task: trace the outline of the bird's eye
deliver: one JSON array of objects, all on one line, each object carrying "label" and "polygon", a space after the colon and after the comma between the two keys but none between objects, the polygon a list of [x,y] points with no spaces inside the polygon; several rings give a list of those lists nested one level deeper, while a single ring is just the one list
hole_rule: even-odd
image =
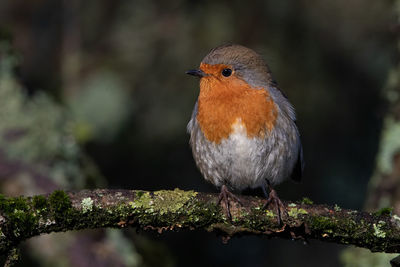
[{"label": "bird's eye", "polygon": [[232,70],[228,68],[226,68],[222,70],[222,75],[226,77],[228,77],[232,74]]}]

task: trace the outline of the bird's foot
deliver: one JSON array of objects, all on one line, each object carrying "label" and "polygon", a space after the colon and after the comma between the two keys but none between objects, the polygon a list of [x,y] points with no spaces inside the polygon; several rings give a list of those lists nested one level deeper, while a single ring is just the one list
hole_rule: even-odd
[{"label": "bird's foot", "polygon": [[277,215],[277,220],[279,225],[281,225],[282,219],[282,214],[285,214],[285,216],[289,216],[288,215],[285,205],[282,202],[278,196],[277,192],[273,189],[271,187],[268,198],[263,208],[264,209],[268,208],[269,205],[274,205]]},{"label": "bird's foot", "polygon": [[225,204],[221,206],[223,207],[223,208],[227,217],[228,217],[230,221],[232,218],[230,210],[230,205],[229,198],[233,199],[241,205],[243,205],[241,201],[236,195],[229,191],[226,185],[224,185],[221,187],[221,191],[218,200],[217,204],[219,205],[221,202],[221,201]]}]

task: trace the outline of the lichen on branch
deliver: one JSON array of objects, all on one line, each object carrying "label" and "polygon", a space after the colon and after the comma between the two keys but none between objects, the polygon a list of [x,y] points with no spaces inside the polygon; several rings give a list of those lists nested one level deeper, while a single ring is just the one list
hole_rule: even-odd
[{"label": "lichen on branch", "polygon": [[137,190],[103,190],[86,190],[75,192],[56,191],[49,195],[39,195],[31,197],[20,197],[10,198],[0,196],[0,253],[5,254],[14,249],[23,241],[31,237],[46,233],[85,229],[110,227],[119,228],[130,226],[143,230],[156,231],[160,233],[165,231],[185,229],[192,230],[204,230],[217,233],[223,236],[225,240],[237,235],[255,235],[296,239],[316,239],[343,244],[351,244],[369,249],[373,251],[390,252],[400,252],[400,218],[395,215],[391,216],[390,211],[386,210],[373,214],[357,211],[344,209],[337,206],[315,205],[308,199],[298,202],[286,203],[287,215],[283,216],[283,223],[278,225],[274,210],[263,210],[264,200],[256,197],[240,196],[242,205],[231,202],[232,221],[226,218],[217,202],[218,195],[176,189],[172,191],[164,190],[152,192]]}]

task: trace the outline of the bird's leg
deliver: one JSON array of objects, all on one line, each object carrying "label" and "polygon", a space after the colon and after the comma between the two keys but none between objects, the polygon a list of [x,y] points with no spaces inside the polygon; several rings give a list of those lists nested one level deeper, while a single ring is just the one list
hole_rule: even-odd
[{"label": "bird's leg", "polygon": [[[263,209],[266,209],[270,204],[274,204],[275,208],[277,215],[277,220],[279,225],[281,225],[282,219],[281,221],[282,214],[288,215],[285,207],[281,200],[279,198],[277,193],[271,186],[267,180],[267,184],[264,184],[262,187],[265,197],[266,195],[267,200],[265,204],[264,205]],[[267,191],[266,186],[269,190],[269,194]]]},{"label": "bird's leg", "polygon": [[221,202],[222,200],[225,205],[223,205],[223,208],[225,212],[230,221],[232,218],[230,211],[230,205],[229,198],[230,198],[236,201],[241,205],[243,205],[242,204],[239,198],[234,194],[229,191],[226,185],[222,185],[220,194],[218,200],[217,204],[219,205]]}]

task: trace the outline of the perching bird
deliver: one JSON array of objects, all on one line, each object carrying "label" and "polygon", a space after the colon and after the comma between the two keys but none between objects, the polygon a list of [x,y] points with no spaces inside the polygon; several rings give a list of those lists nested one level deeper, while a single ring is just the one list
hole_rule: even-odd
[{"label": "perching bird", "polygon": [[271,204],[275,204],[279,224],[281,220],[281,213],[286,211],[273,186],[282,182],[290,177],[294,180],[300,181],[304,167],[301,141],[296,124],[296,118],[294,109],[286,96],[277,86],[268,67],[260,55],[250,49],[240,45],[229,44],[214,48],[201,62],[199,69],[190,70],[185,73],[200,77],[200,92],[187,128],[190,135],[190,142],[195,161],[205,179],[213,184],[221,190],[219,202],[224,201],[226,214],[231,217],[228,197],[238,201],[237,197],[230,191],[239,192],[245,189],[261,187],[268,198],[265,207]]}]

